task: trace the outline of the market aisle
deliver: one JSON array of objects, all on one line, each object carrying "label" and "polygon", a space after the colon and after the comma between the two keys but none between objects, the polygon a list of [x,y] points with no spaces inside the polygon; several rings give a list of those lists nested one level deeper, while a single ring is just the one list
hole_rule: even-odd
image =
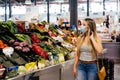
[{"label": "market aisle", "polygon": [[114,80],[120,80],[120,62],[119,64],[115,64],[114,67]]}]

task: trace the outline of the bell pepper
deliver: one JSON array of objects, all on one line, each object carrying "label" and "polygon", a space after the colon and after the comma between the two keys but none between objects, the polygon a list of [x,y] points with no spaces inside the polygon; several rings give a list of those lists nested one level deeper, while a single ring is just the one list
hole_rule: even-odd
[{"label": "bell pepper", "polygon": [[30,34],[31,41],[34,43],[40,43],[41,42],[39,38],[38,38],[36,34]]},{"label": "bell pepper", "polygon": [[33,47],[32,48],[33,51],[40,56],[46,59],[47,59],[49,55],[48,54],[48,53],[41,48],[41,47],[36,44],[32,44]]},{"label": "bell pepper", "polygon": [[51,31],[49,29],[48,32],[49,36],[54,37],[58,36],[57,35]]}]

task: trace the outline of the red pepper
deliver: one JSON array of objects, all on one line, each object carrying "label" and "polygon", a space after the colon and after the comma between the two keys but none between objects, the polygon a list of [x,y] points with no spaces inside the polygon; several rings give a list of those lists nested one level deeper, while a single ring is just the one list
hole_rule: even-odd
[{"label": "red pepper", "polygon": [[39,27],[43,30],[46,28],[44,27],[46,26],[42,25]]},{"label": "red pepper", "polygon": [[45,51],[39,46],[35,44],[31,45],[33,46],[32,49],[35,53],[41,56],[42,56],[42,57],[47,59],[49,55],[47,55],[49,54]]},{"label": "red pepper", "polygon": [[17,28],[18,26],[18,31],[21,32],[25,32],[25,26],[21,23],[16,23]]},{"label": "red pepper", "polygon": [[58,36],[52,32],[53,31],[48,30],[49,36],[54,37]]},{"label": "red pepper", "polygon": [[36,36],[38,35],[32,34],[30,36],[32,42],[35,43],[40,43],[41,42],[39,38]]},{"label": "red pepper", "polygon": [[47,58],[48,58],[49,55],[48,54],[46,51],[42,51],[44,52],[41,52],[42,57]]},{"label": "red pepper", "polygon": [[45,25],[39,24],[38,25],[41,30],[45,30]]}]

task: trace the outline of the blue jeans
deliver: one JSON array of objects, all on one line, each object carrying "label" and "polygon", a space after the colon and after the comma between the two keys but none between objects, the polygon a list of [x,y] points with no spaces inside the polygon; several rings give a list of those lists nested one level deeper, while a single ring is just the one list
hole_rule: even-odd
[{"label": "blue jeans", "polygon": [[78,65],[77,78],[77,80],[98,80],[97,71],[97,67],[96,63],[94,64],[85,64],[81,62],[79,62]]}]

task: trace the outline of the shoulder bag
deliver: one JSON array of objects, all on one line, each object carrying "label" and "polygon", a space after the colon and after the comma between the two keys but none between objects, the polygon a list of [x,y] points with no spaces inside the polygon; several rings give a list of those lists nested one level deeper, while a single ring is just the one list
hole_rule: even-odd
[{"label": "shoulder bag", "polygon": [[[102,58],[101,58],[101,61],[102,61],[102,67],[100,68],[99,64],[98,57],[97,57],[98,78],[99,78],[99,80],[104,80],[106,76],[106,70],[105,70],[105,66],[104,66],[103,59],[104,58],[102,53]],[[97,55],[96,55],[97,56]]]}]

